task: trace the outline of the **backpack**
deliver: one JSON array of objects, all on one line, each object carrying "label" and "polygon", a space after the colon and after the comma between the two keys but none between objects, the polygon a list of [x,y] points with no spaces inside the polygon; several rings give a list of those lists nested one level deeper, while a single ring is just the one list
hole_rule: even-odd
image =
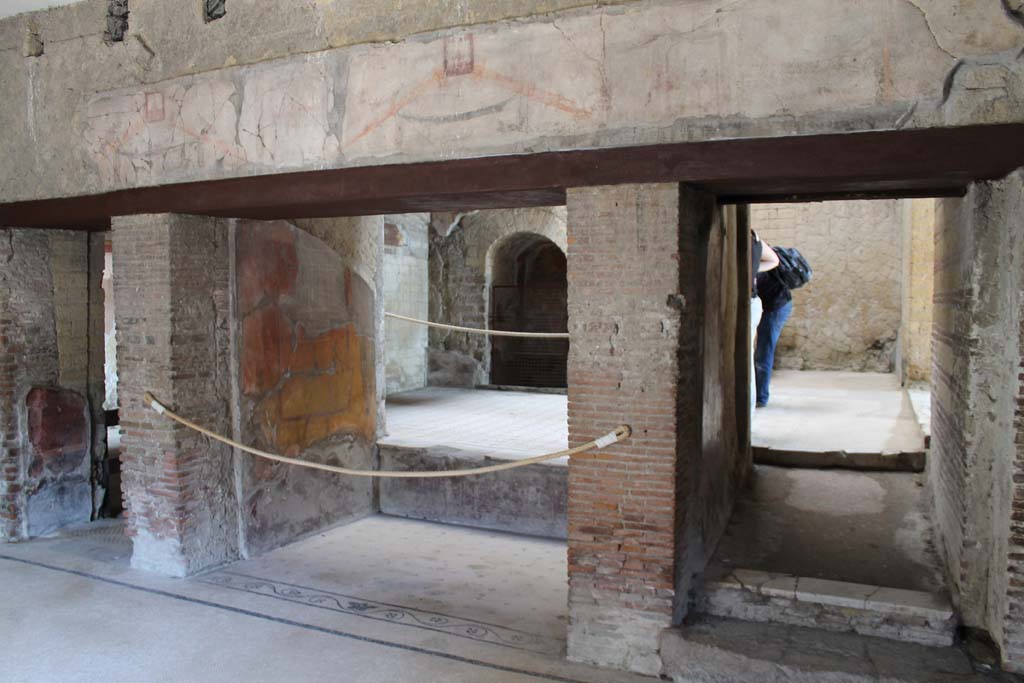
[{"label": "backpack", "polygon": [[812,279],[813,272],[807,261],[796,248],[772,247],[780,261],[779,266],[774,271],[782,284],[789,289],[796,289],[801,287]]}]

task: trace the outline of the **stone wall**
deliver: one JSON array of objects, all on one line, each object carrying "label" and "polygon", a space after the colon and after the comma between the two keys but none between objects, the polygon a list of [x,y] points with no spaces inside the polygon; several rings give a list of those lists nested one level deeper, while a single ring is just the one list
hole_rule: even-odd
[{"label": "stone wall", "polygon": [[[384,255],[383,296],[385,311],[419,319],[427,319],[429,315],[428,298],[428,244],[429,214],[386,216],[384,226]],[[427,353],[428,327],[388,318],[385,322],[385,347],[387,394],[421,388],[427,385]]]},{"label": "stone wall", "polygon": [[114,288],[118,333],[119,391],[122,434],[122,483],[133,546],[132,566],[181,577],[240,557],[239,508],[232,450],[159,415],[143,401],[146,390],[193,421],[222,434],[232,434],[233,372],[231,340],[229,228],[227,220],[163,214],[116,218],[113,225]]},{"label": "stone wall", "polygon": [[[826,13],[818,0],[783,0],[730,4],[728,0],[600,2],[573,0],[502,0],[492,3],[449,3],[438,0],[310,3],[285,13],[274,0],[247,0],[216,22],[204,23],[197,2],[191,12],[158,0],[133,1],[130,27],[123,42],[105,44],[106,2],[91,0],[71,6],[0,20],[0,130],[5,131],[6,162],[0,170],[0,201],[97,193],[123,188],[277,172],[639,144],[1021,121],[1020,24],[997,2],[922,3],[905,0],[854,0]],[[42,54],[22,50],[29,21],[44,44]]]},{"label": "stone wall", "polygon": [[1024,460],[1022,432],[1021,345],[1006,340],[1022,338],[1024,287],[1024,174],[1018,172],[1003,181],[974,184],[963,199],[948,199],[938,202],[935,239],[934,312],[934,361],[932,369],[932,447],[928,465],[928,479],[941,548],[964,624],[987,630],[1001,647],[1004,665],[1012,671],[1024,672],[1024,631],[1019,624],[1024,608],[1024,596],[1017,578],[1024,555],[1024,529],[1018,520],[1024,501],[1020,483]]},{"label": "stone wall", "polygon": [[[239,372],[239,427],[242,443],[287,456],[359,469],[373,469],[377,411],[375,294],[372,287],[326,243],[285,222],[238,221],[234,228],[235,302]],[[332,476],[316,471],[244,456],[239,467],[243,536],[247,553],[261,553],[324,527],[366,516],[373,508],[373,487],[370,479]]]},{"label": "stone wall", "polygon": [[3,432],[0,487],[0,539],[16,540],[48,533],[69,523],[89,521],[92,513],[92,443],[91,416],[86,391],[88,375],[88,236],[84,233],[7,229],[0,234],[0,256],[4,264],[0,271],[0,324],[2,328],[2,362],[0,366],[0,416]]},{"label": "stone wall", "polygon": [[789,369],[890,372],[894,369],[901,318],[901,274],[902,212],[897,200],[881,201],[848,201],[799,204],[753,205],[750,210],[752,228],[771,245],[798,248],[814,270],[812,282],[793,292],[794,310],[781,335],[776,356],[776,366]]},{"label": "stone wall", "polygon": [[903,211],[902,288],[902,302],[900,340],[900,368],[904,380],[910,382],[929,382],[931,377],[933,284],[935,264],[935,250],[934,239],[936,216],[936,201],[932,199],[914,199],[901,201]]},{"label": "stone wall", "polygon": [[[429,291],[429,311],[431,320],[456,325],[484,329],[488,328],[489,278],[496,247],[513,236],[528,233],[547,237],[565,251],[567,245],[565,207],[546,209],[527,209],[483,211],[463,216],[448,214],[434,214],[430,234]],[[472,387],[490,382],[490,343],[488,337],[434,329],[430,331],[429,381],[431,385]]]}]

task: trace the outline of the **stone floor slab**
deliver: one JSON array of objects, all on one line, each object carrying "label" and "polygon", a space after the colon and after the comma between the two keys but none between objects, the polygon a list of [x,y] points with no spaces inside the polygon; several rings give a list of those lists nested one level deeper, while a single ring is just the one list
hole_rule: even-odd
[{"label": "stone floor slab", "polygon": [[858,469],[889,469],[919,471],[924,467],[925,441],[910,400],[895,375],[872,373],[789,371],[781,370],[773,374],[771,389],[772,397],[768,407],[756,409],[752,424],[752,439],[755,461],[764,464],[815,467],[846,467]]}]

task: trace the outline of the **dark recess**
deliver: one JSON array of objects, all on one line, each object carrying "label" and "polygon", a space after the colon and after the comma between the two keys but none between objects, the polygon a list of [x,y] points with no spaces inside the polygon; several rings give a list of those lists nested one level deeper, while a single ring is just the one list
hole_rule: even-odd
[{"label": "dark recess", "polygon": [[226,13],[226,0],[203,0],[204,19],[207,23],[222,18]]},{"label": "dark recess", "polygon": [[118,42],[122,42],[129,27],[129,13],[128,0],[109,0],[106,20],[107,26],[104,35],[105,41],[109,43]]}]

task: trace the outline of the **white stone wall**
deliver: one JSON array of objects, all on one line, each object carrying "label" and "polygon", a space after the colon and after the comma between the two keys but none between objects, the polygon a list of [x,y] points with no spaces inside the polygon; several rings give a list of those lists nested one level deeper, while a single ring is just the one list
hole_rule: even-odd
[{"label": "white stone wall", "polygon": [[[420,319],[428,319],[428,242],[429,214],[386,215],[384,227],[384,266],[383,289],[385,311]],[[428,327],[392,319],[385,319],[385,369],[388,395],[427,386],[427,357]]]}]

